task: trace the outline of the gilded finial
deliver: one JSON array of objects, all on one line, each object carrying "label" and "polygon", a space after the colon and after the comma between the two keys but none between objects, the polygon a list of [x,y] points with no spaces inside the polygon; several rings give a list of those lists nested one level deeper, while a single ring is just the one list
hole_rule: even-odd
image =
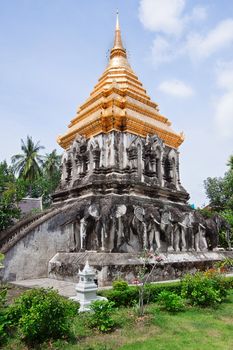
[{"label": "gilded finial", "polygon": [[115,49],[120,50],[122,51],[125,56],[125,50],[122,43],[120,27],[119,20],[119,12],[117,9],[116,18],[116,23],[115,34],[114,45],[111,52],[113,52]]},{"label": "gilded finial", "polygon": [[119,19],[119,12],[117,9],[116,16],[116,30],[120,30]]}]

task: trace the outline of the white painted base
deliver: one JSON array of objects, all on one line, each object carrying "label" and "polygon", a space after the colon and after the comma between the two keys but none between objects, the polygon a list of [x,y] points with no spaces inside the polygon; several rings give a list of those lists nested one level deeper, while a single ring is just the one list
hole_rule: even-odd
[{"label": "white painted base", "polygon": [[99,296],[96,296],[95,299],[83,300],[81,300],[77,297],[79,296],[73,296],[75,297],[71,297],[68,299],[75,301],[75,302],[79,302],[80,304],[79,312],[87,312],[91,311],[91,310],[90,306],[92,302],[99,300],[107,300],[107,298]]}]

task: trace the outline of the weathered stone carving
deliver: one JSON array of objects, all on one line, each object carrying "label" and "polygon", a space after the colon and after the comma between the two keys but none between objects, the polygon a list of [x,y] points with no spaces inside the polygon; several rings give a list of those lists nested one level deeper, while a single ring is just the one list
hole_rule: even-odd
[{"label": "weathered stone carving", "polygon": [[215,250],[218,245],[218,233],[221,227],[229,231],[225,224],[217,217],[205,220],[199,212],[187,208],[187,206],[169,205],[169,202],[186,202],[188,195],[181,185],[179,174],[179,154],[177,150],[166,146],[157,135],[148,135],[144,138],[130,134],[113,131],[107,134],[101,134],[90,139],[78,135],[71,146],[65,153],[62,160],[62,176],[61,187],[65,190],[69,199],[69,191],[77,191],[77,187],[83,189],[85,195],[85,186],[88,185],[96,193],[108,193],[109,189],[119,194],[126,193],[137,188],[138,193],[148,195],[151,199],[154,195],[160,201],[158,207],[148,205],[146,201],[133,205],[127,205],[123,203],[99,205],[94,202],[84,209],[82,213],[77,214],[76,235],[80,239],[75,250],[90,250],[110,252],[138,252],[143,250],[175,252]]},{"label": "weathered stone carving", "polygon": [[161,219],[159,211],[157,208],[151,207],[153,208],[148,208],[146,211],[147,216],[146,217],[147,226],[148,238],[148,248],[151,252],[156,251],[160,251],[161,249],[161,242],[160,231]]},{"label": "weathered stone carving", "polygon": [[185,211],[173,206],[156,207],[151,205],[147,207],[139,205],[127,205],[119,203],[111,205],[106,204],[102,205],[92,204],[85,209],[80,211],[81,215],[77,214],[78,225],[75,226],[79,229],[80,243],[76,250],[78,251],[89,250],[111,252],[139,252],[144,250],[155,251],[174,252],[197,251],[216,250],[218,242],[218,230],[217,225],[228,230],[229,228],[225,221],[217,216],[211,219],[205,220],[203,216],[197,211],[189,209]]},{"label": "weathered stone carving", "polygon": [[[132,182],[132,175],[138,184],[144,184],[152,189],[156,186],[168,192],[171,188],[174,197],[174,190],[179,192],[176,196],[187,198],[188,193],[180,186],[178,152],[174,149],[172,149],[165,145],[161,139],[156,135],[153,136],[147,135],[146,139],[130,134],[125,134],[118,132],[112,132],[108,134],[103,134],[87,139],[83,136],[77,135],[71,146],[65,153],[62,160],[62,175],[61,188],[67,189],[67,194],[69,195],[68,191],[77,186],[88,183],[89,178],[93,178],[93,172],[95,175],[95,179],[104,183],[105,178],[109,173],[117,171],[118,175],[114,175],[116,180],[121,184],[124,177],[131,186]],[[168,197],[171,194],[167,193]]]}]

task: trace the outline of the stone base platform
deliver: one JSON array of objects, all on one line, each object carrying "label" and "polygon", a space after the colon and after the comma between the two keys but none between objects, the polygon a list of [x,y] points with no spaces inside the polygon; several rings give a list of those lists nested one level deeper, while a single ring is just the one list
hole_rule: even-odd
[{"label": "stone base platform", "polygon": [[[128,253],[101,253],[90,251],[86,252],[72,253],[59,252],[49,261],[48,272],[48,277],[53,279],[74,282],[78,282],[78,271],[83,269],[87,259],[90,265],[95,269],[99,287],[108,286],[117,278],[121,278],[130,283],[137,277],[139,269],[145,263],[138,254]],[[227,257],[233,258],[233,251],[209,251],[207,252],[191,252],[169,253],[161,253],[160,256],[163,259],[159,262],[155,262],[154,260],[148,260],[148,267],[149,271],[155,263],[156,265],[150,277],[151,282],[171,280],[179,279],[186,273],[193,273],[199,270],[205,270],[213,266],[215,262],[223,260]]]},{"label": "stone base platform", "polygon": [[59,294],[65,297],[72,297],[76,295],[76,292],[75,287],[76,283],[72,282],[58,280],[47,278],[39,278],[37,279],[32,279],[22,280],[11,282],[10,283],[16,286],[24,287],[29,289],[34,288],[52,288],[58,291]]}]

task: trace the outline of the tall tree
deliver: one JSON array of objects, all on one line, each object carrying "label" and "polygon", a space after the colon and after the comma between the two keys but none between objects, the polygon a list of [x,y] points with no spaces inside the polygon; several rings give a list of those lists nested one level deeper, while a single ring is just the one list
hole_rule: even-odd
[{"label": "tall tree", "polygon": [[61,160],[61,156],[56,153],[58,152],[54,149],[51,153],[47,154],[46,154],[44,162],[44,169],[45,173],[49,178],[53,178],[58,173],[60,173]]},{"label": "tall tree", "polygon": [[16,180],[12,170],[5,161],[0,164],[0,231],[4,230],[13,223],[15,219],[19,218],[20,214],[20,211],[17,206],[17,202],[21,199],[21,194],[17,187]]},{"label": "tall tree", "polygon": [[206,193],[207,196],[210,201],[210,205],[216,209],[216,210],[221,211],[227,209],[233,210],[233,156],[231,156],[227,164],[228,168],[229,167],[227,171],[222,178],[207,178],[204,182]]},{"label": "tall tree", "polygon": [[43,163],[43,158],[39,153],[40,149],[41,150],[45,148],[38,143],[40,142],[35,143],[33,142],[32,137],[28,136],[25,143],[21,138],[21,149],[23,153],[21,154],[14,155],[12,158],[13,167],[16,173],[18,173],[19,177],[29,181],[32,182],[36,180],[42,173],[41,167]]},{"label": "tall tree", "polygon": [[[232,234],[233,232],[233,156],[231,156],[227,164],[228,168],[227,172],[225,173],[223,177],[219,178],[207,178],[204,182],[204,184],[207,196],[210,201],[210,206],[229,223],[232,229]],[[220,232],[220,241],[222,245],[228,247],[229,243],[226,237],[224,232]],[[231,236],[231,244],[233,244],[233,234]]]}]

